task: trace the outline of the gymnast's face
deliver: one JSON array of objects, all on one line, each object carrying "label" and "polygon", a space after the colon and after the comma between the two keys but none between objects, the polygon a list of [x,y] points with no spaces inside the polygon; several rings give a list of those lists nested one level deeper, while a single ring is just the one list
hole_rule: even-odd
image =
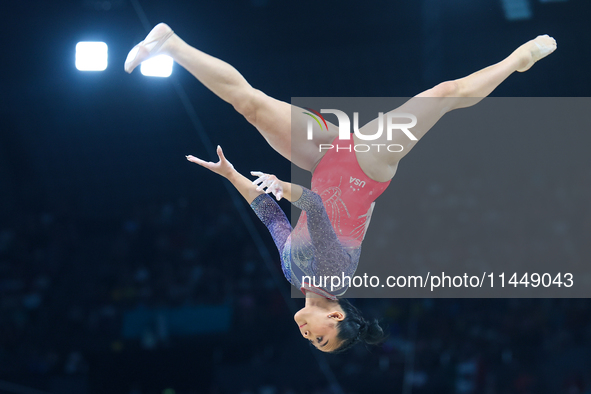
[{"label": "gymnast's face", "polygon": [[344,320],[344,313],[338,305],[333,310],[314,305],[304,307],[294,315],[294,319],[299,328],[300,332],[305,339],[310,341],[315,347],[324,352],[329,352],[336,349],[340,346],[340,342],[337,338],[338,331],[336,327],[339,321]]}]

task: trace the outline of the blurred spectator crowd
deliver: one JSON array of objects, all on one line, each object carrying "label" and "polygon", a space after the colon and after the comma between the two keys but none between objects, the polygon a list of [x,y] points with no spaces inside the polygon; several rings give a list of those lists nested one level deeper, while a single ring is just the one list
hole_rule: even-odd
[{"label": "blurred spectator crowd", "polygon": [[[318,359],[300,337],[279,288],[289,286],[287,282],[277,283],[259,256],[233,205],[224,199],[203,203],[189,197],[134,207],[123,217],[98,217],[61,212],[13,212],[0,226],[0,375],[4,380],[41,385],[50,376],[76,376],[85,378],[90,393],[94,376],[104,376],[93,361],[97,354],[138,353],[164,350],[170,352],[193,346],[197,358],[204,342],[212,347],[207,357],[213,368],[207,388],[177,389],[177,394],[194,392],[259,394],[332,393],[337,383],[345,393],[453,393],[520,394],[539,393],[566,394],[591,393],[591,302],[587,299],[364,299],[353,301],[370,317],[381,318],[391,336],[383,346],[372,348],[359,346],[346,355],[321,357],[334,374],[334,380],[320,368]],[[435,181],[400,194],[398,214],[392,221],[389,236],[374,230],[375,237],[405,242],[396,259],[414,264],[451,259],[469,265],[493,265],[496,260],[533,260],[551,264],[570,258],[588,265],[591,228],[591,179],[554,185],[538,175],[522,180],[528,187],[496,189],[474,177],[465,177],[444,185]],[[122,337],[122,322],[125,312],[141,306],[149,308],[173,308],[185,305],[222,305],[231,305],[233,316],[231,331],[198,338],[173,337],[168,334],[165,321],[153,322],[138,340]],[[137,394],[154,392],[138,379],[122,384],[119,392]],[[280,272],[277,252],[262,226],[260,230]],[[417,227],[416,233],[400,230]]]}]

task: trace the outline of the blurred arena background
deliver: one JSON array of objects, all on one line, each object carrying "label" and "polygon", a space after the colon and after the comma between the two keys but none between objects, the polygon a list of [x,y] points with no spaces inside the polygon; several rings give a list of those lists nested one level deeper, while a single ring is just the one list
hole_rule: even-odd
[{"label": "blurred arena background", "polygon": [[[359,347],[343,356],[318,355],[301,340],[282,292],[290,285],[274,279],[280,271],[277,253],[263,225],[255,224],[276,264],[274,275],[265,265],[221,180],[185,160],[186,153],[209,158],[186,102],[214,145],[220,144],[239,171],[264,170],[288,179],[290,167],[243,118],[176,64],[171,78],[151,78],[122,71],[127,52],[146,36],[138,4],[150,23],[167,22],[186,42],[235,66],[253,86],[285,102],[296,96],[412,96],[444,80],[458,78],[502,59],[520,44],[544,32],[558,39],[558,51],[526,73],[512,76],[492,94],[498,97],[586,97],[591,87],[589,75],[591,2],[580,0],[519,0],[315,1],[286,2],[275,0],[160,1],[150,0],[30,0],[3,2],[0,159],[0,393],[101,393],[146,394],[233,393],[252,394],[341,393],[574,394],[591,392],[591,304],[588,299],[442,299],[356,300],[369,316],[383,317],[391,337],[381,348]],[[546,182],[537,174],[512,182],[536,185],[544,204],[507,190],[501,203],[493,186],[476,182],[477,172],[459,180],[452,172],[428,171],[442,165],[439,157],[420,156],[422,141],[414,154],[422,169],[414,175],[412,166],[404,167],[405,187],[397,192],[403,206],[397,222],[428,226],[431,234],[447,234],[451,225],[469,233],[480,227],[479,217],[456,220],[465,211],[461,201],[476,200],[507,218],[497,229],[510,235],[513,228],[540,236],[533,246],[518,237],[493,237],[469,247],[477,254],[488,248],[526,248],[551,261],[556,250],[543,248],[547,238],[569,232],[584,241],[591,233],[591,166],[574,164],[562,183]],[[109,66],[104,72],[82,73],[74,67],[74,49],[77,41],[105,41],[109,46]],[[429,254],[422,243],[405,240],[405,247],[414,257]],[[535,217],[553,212],[553,227],[538,229]],[[589,249],[567,252],[589,257]],[[568,151],[559,159],[569,161]]]}]

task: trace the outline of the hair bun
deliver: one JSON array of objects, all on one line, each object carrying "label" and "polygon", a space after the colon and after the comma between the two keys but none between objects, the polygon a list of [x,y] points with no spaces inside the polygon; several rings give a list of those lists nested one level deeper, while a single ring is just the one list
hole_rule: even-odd
[{"label": "hair bun", "polygon": [[374,345],[378,344],[382,342],[386,339],[387,335],[385,335],[382,328],[379,324],[378,320],[374,320],[370,323],[364,322],[360,328],[360,338],[370,345]]},{"label": "hair bun", "polygon": [[357,337],[360,339],[365,340],[369,328],[368,325],[367,321],[363,320],[359,323],[359,329]]},{"label": "hair bun", "polygon": [[379,325],[378,320],[369,321],[364,319],[360,311],[345,298],[342,298],[337,301],[345,314],[345,318],[337,324],[338,333],[337,338],[343,343],[336,349],[330,353],[340,353],[349,349],[357,343],[362,341],[367,344],[372,345],[378,344],[382,342],[386,339],[387,335],[384,334],[384,330]]}]

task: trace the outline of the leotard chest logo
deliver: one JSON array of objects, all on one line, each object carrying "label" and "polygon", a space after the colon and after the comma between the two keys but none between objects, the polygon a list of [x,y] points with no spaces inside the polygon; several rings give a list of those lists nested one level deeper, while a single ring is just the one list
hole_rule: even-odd
[{"label": "leotard chest logo", "polygon": [[352,183],[356,186],[358,186],[362,188],[366,185],[366,182],[361,180],[357,178],[350,177],[350,184]]}]

